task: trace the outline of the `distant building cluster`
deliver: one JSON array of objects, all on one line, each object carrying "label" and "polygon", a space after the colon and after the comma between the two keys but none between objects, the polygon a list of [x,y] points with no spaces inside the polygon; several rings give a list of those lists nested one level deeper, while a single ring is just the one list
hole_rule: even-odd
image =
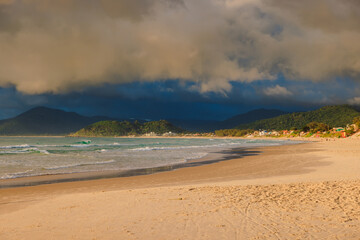
[{"label": "distant building cluster", "polygon": [[162,134],[158,134],[154,132],[152,132],[144,134],[144,136],[149,137],[162,136],[166,137],[177,136],[179,135],[176,133],[174,133],[170,131]]},{"label": "distant building cluster", "polygon": [[261,130],[255,131],[246,135],[245,137],[332,137],[345,138],[351,136],[360,136],[359,126],[356,124],[350,124],[345,127],[336,127],[332,128],[327,131],[314,131],[308,130],[310,131],[292,130],[273,131]]}]

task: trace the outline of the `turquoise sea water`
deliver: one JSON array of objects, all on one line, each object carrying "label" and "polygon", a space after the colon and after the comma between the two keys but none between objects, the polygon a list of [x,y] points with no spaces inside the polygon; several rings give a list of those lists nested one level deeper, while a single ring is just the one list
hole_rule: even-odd
[{"label": "turquoise sea water", "polygon": [[7,179],[31,176],[102,171],[119,170],[128,170],[149,168],[172,165],[186,162],[190,160],[204,157],[211,153],[220,152],[226,149],[241,147],[252,147],[290,144],[290,141],[275,140],[229,139],[200,139],[166,138],[78,138],[53,137],[0,137],[0,179]]}]

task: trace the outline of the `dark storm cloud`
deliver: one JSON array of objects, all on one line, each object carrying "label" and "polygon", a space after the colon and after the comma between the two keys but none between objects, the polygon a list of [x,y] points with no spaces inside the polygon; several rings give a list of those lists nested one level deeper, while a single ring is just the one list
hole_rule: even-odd
[{"label": "dark storm cloud", "polygon": [[[300,111],[314,109],[329,104],[359,103],[360,84],[350,79],[339,79],[330,81],[326,84],[307,81],[287,81],[282,78],[272,81],[257,81],[249,83],[236,82],[226,96],[222,94],[212,92],[202,93],[190,89],[194,84],[184,84],[180,81],[148,82],[139,82],[124,84],[111,84],[98,87],[89,87],[80,92],[75,92],[63,94],[51,94],[47,93],[36,95],[26,94],[19,92],[14,88],[0,88],[0,119],[11,117],[37,106],[45,106],[70,111],[74,111],[87,116],[104,115],[118,118],[163,119],[175,118],[180,119],[215,119],[220,120],[254,109],[260,108],[279,109],[287,111]],[[343,84],[348,85],[347,89],[342,88]]]},{"label": "dark storm cloud", "polygon": [[0,66],[0,86],[14,85],[21,92],[35,94],[47,92],[60,93],[82,90],[87,87],[101,85],[105,83],[112,84],[138,82],[151,82],[160,80],[177,79],[194,83],[192,90],[203,92],[212,91],[226,93],[232,89],[232,82],[251,82],[264,79],[275,80],[281,72],[289,80],[325,81],[339,77],[350,77],[357,80],[360,73],[360,53],[359,2],[354,0],[287,1],[283,0],[193,0],[132,0],[0,0]]}]

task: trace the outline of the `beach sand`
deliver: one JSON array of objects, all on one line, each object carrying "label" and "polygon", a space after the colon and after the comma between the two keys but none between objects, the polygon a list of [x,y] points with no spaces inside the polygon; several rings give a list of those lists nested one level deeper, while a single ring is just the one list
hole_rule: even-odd
[{"label": "beach sand", "polygon": [[268,147],[249,150],[250,156],[197,167],[179,169],[174,171],[142,176],[64,183],[17,188],[0,189],[0,239],[234,239],[360,239],[360,139],[333,139],[325,141],[295,145]]}]

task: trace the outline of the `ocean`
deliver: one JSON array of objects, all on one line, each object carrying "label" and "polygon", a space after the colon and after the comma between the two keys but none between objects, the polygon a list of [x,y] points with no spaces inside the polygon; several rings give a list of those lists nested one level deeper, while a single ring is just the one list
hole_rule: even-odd
[{"label": "ocean", "polygon": [[0,137],[0,179],[8,179],[35,176],[92,172],[123,171],[176,165],[203,158],[211,154],[221,154],[225,150],[236,148],[248,148],[288,144],[292,144],[295,142],[284,140],[271,140],[202,138],[80,138],[58,137]]}]

